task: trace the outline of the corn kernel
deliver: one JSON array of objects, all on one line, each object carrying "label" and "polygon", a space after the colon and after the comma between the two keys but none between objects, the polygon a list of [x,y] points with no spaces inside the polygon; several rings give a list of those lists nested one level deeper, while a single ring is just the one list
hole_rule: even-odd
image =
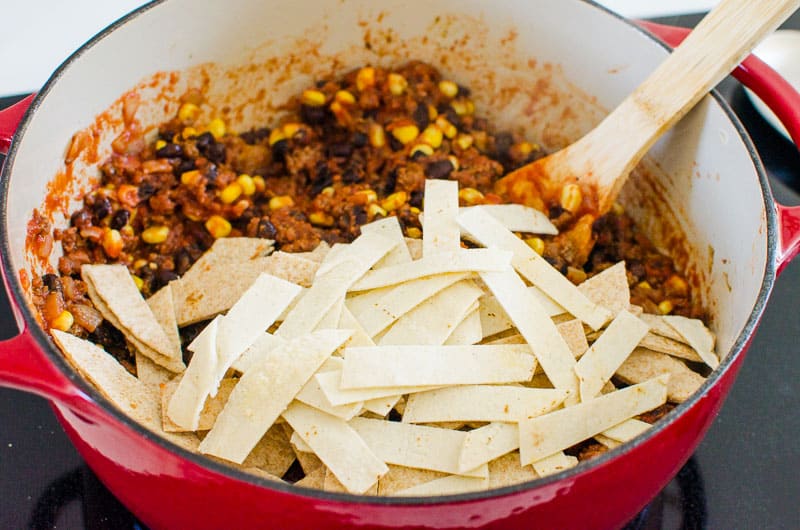
[{"label": "corn kernel", "polygon": [[459,99],[451,102],[450,106],[455,111],[457,115],[462,116],[470,115],[474,113],[474,105],[471,100],[463,99]]},{"label": "corn kernel", "polygon": [[368,135],[370,143],[374,147],[380,148],[384,146],[386,142],[385,133],[384,129],[380,124],[372,123],[369,128]]},{"label": "corn kernel", "polygon": [[376,203],[370,203],[367,210],[369,217],[373,218],[377,216],[383,216],[383,217],[387,216],[387,211]]},{"label": "corn kernel", "polygon": [[440,148],[443,138],[442,130],[437,127],[438,126],[430,125],[421,133],[420,140],[434,149]]},{"label": "corn kernel", "polygon": [[356,86],[359,91],[362,91],[375,85],[375,69],[371,67],[364,67],[359,70],[356,77]]},{"label": "corn kernel", "polygon": [[165,242],[169,234],[169,228],[165,226],[154,226],[149,228],[148,228],[142,232],[141,237],[143,241],[149,244],[159,244]]},{"label": "corn kernel", "polygon": [[166,146],[167,144],[168,143],[164,140],[157,140],[155,144],[155,150],[159,150]]},{"label": "corn kernel", "polygon": [[392,94],[396,96],[402,95],[405,91],[408,85],[407,81],[402,75],[395,73],[390,73],[388,77],[388,83],[389,89]]},{"label": "corn kernel", "polygon": [[185,140],[194,137],[198,136],[199,133],[197,131],[194,127],[186,127],[182,130],[181,135],[181,137]]},{"label": "corn kernel", "polygon": [[58,330],[66,332],[71,328],[74,322],[74,318],[71,312],[64,310],[55,318],[51,324],[51,327]]},{"label": "corn kernel", "polygon": [[415,227],[410,227],[406,229],[406,233],[408,237],[416,239],[420,239],[422,237],[422,233],[420,229]]},{"label": "corn kernel", "polygon": [[668,293],[680,296],[686,296],[688,293],[688,285],[684,279],[677,275],[673,274],[667,280],[664,285],[664,286]]},{"label": "corn kernel", "polygon": [[467,205],[473,205],[482,203],[484,199],[483,193],[478,190],[473,188],[468,187],[460,189],[458,195],[460,200],[461,200]]},{"label": "corn kernel", "polygon": [[147,265],[147,260],[141,259],[137,259],[133,264],[133,268],[135,269],[139,269]]},{"label": "corn kernel", "polygon": [[578,184],[566,184],[562,189],[560,200],[560,205],[567,210],[574,213],[578,210],[582,202],[582,193]]},{"label": "corn kernel", "polygon": [[357,204],[364,205],[371,203],[374,203],[377,199],[377,195],[375,191],[370,189],[365,189],[357,191],[353,195],[353,202]]},{"label": "corn kernel", "polygon": [[346,90],[338,90],[335,95],[335,101],[341,104],[347,105],[351,105],[355,104],[356,100],[353,94]]},{"label": "corn kernel", "polygon": [[400,142],[405,145],[415,140],[419,134],[419,128],[414,124],[402,124],[391,129],[392,136]]},{"label": "corn kernel", "polygon": [[232,182],[225,187],[220,193],[220,200],[225,204],[230,204],[237,200],[243,191],[241,185],[237,182]]},{"label": "corn kernel", "polygon": [[521,156],[521,158],[527,157],[534,149],[534,147],[531,143],[527,142],[521,142],[515,146],[518,152]]},{"label": "corn kernel", "polygon": [[129,224],[127,225],[126,225],[120,229],[121,234],[131,238],[134,234],[134,232],[133,227]]},{"label": "corn kernel", "polygon": [[458,93],[459,89],[457,84],[451,81],[445,80],[441,80],[438,84],[439,91],[445,96],[449,98],[454,98]]},{"label": "corn kernel", "polygon": [[324,105],[326,101],[326,97],[324,93],[318,90],[307,89],[309,90],[304,90],[301,96],[301,101],[304,105],[312,107],[319,107]]},{"label": "corn kernel", "polygon": [[276,143],[282,140],[287,139],[281,128],[278,127],[272,130],[270,134],[268,142],[271,147]]},{"label": "corn kernel", "polygon": [[115,229],[108,229],[103,233],[102,245],[106,255],[112,258],[118,258],[123,248],[123,241],[120,232]]},{"label": "corn kernel", "polygon": [[142,278],[136,275],[131,275],[132,278],[138,290],[141,291],[144,285],[144,282]]},{"label": "corn kernel", "polygon": [[396,210],[402,206],[407,202],[408,198],[406,191],[400,191],[391,194],[384,199],[380,204],[382,208],[390,212]]},{"label": "corn kernel", "polygon": [[570,266],[569,266],[567,270],[567,277],[573,284],[577,285],[581,283],[586,280],[587,276],[586,272],[582,269]]},{"label": "corn kernel", "polygon": [[314,226],[330,227],[334,225],[334,218],[330,215],[324,212],[313,212],[309,214],[309,220]]},{"label": "corn kernel", "polygon": [[436,118],[436,125],[442,132],[447,138],[451,139],[455,137],[458,133],[457,128],[453,124],[449,122],[445,116],[441,115]]},{"label": "corn kernel", "polygon": [[448,159],[452,165],[455,171],[457,171],[460,169],[460,165],[459,161],[457,157],[453,155],[448,155]]},{"label": "corn kernel", "polygon": [[266,188],[266,184],[264,178],[260,176],[256,176],[252,178],[254,184],[256,192],[263,192]]},{"label": "corn kernel", "polygon": [[652,286],[646,281],[642,281],[637,284],[637,285],[639,288],[647,290],[651,290],[652,288]]},{"label": "corn kernel", "polygon": [[290,122],[282,125],[282,131],[286,138],[291,138],[301,129],[302,125],[299,123],[294,122]]},{"label": "corn kernel", "polygon": [[201,177],[200,170],[191,170],[185,172],[181,174],[181,182],[185,185],[192,185],[198,182]]},{"label": "corn kernel", "polygon": [[433,153],[433,148],[429,145],[424,143],[422,144],[418,144],[413,147],[410,152],[410,156],[413,158],[417,155],[431,156]]},{"label": "corn kernel", "polygon": [[225,136],[227,130],[225,122],[219,118],[213,118],[209,123],[207,129],[217,140]]},{"label": "corn kernel", "polygon": [[271,198],[269,202],[269,206],[270,210],[277,210],[281,208],[294,206],[294,202],[291,196],[285,195],[283,196],[276,196]]},{"label": "corn kernel", "polygon": [[468,150],[472,145],[474,140],[472,136],[467,134],[460,134],[454,141],[457,146],[462,150]]},{"label": "corn kernel", "polygon": [[419,215],[421,212],[422,211],[418,208],[413,206],[409,209],[411,213],[415,215]]},{"label": "corn kernel", "polygon": [[431,121],[435,120],[438,116],[438,112],[435,106],[429,104],[427,108],[428,108],[428,116],[430,121]]},{"label": "corn kernel", "polygon": [[254,194],[256,190],[255,184],[252,177],[246,174],[242,174],[237,177],[236,182],[239,186],[242,193],[246,196],[250,196]]},{"label": "corn kernel", "polygon": [[665,300],[658,304],[658,309],[661,313],[665,315],[670,313],[674,308],[672,302],[668,300]]},{"label": "corn kernel", "polygon": [[199,107],[192,103],[186,103],[182,104],[179,109],[178,113],[178,117],[182,122],[192,121],[196,118],[199,113]]},{"label": "corn kernel", "polygon": [[330,186],[326,186],[328,187],[323,188],[321,192],[319,192],[323,195],[327,197],[332,197],[335,195],[335,191],[334,187]]},{"label": "corn kernel", "polygon": [[524,240],[525,243],[538,254],[541,256],[544,251],[544,246],[545,248],[544,242],[541,238],[537,237],[531,237]]},{"label": "corn kernel", "polygon": [[620,215],[624,214],[625,210],[623,206],[617,202],[612,203],[612,212],[616,215]]},{"label": "corn kernel", "polygon": [[228,236],[230,233],[232,228],[230,223],[224,218],[218,215],[213,215],[206,221],[205,226],[209,233],[216,239],[222,238]]}]

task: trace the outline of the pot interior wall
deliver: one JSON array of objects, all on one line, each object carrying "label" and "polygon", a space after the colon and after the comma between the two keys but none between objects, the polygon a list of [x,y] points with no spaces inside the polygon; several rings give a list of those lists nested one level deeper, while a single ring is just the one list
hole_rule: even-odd
[{"label": "pot interior wall", "polygon": [[[593,5],[582,1],[505,1],[489,4],[477,0],[436,2],[393,1],[280,1],[238,0],[222,3],[211,0],[169,0],[147,9],[85,49],[50,82],[36,111],[18,141],[9,190],[8,228],[12,249],[12,269],[34,273],[43,266],[25,251],[26,226],[34,207],[46,212],[58,227],[68,222],[64,215],[97,177],[96,163],[110,154],[110,141],[123,130],[122,109],[129,91],[140,99],[136,120],[147,131],[176,112],[180,96],[193,87],[207,94],[206,117],[223,116],[232,130],[241,131],[275,122],[285,100],[313,81],[367,63],[393,65],[414,58],[434,63],[448,76],[472,88],[477,110],[500,126],[524,130],[530,138],[550,148],[562,147],[592,127],[666,56],[666,51],[633,27]],[[708,98],[655,146],[646,165],[629,183],[622,197],[626,207],[657,244],[670,251],[697,278],[697,292],[710,308],[721,352],[726,352],[740,334],[758,295],[766,263],[767,243],[763,196],[749,151],[733,124],[715,100]],[[84,129],[91,144],[65,174],[64,157],[74,132]],[[49,190],[63,199],[44,204],[42,198]],[[686,239],[674,238],[676,226],[686,234]]]}]

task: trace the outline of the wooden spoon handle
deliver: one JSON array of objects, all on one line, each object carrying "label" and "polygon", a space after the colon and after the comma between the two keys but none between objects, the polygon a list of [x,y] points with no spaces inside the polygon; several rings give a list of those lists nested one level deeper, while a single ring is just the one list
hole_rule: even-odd
[{"label": "wooden spoon handle", "polygon": [[800,0],[724,0],[708,14],[683,42],[654,72],[590,133],[561,153],[574,175],[586,175],[586,179],[597,187],[601,211],[607,211],[631,171],[662,133],[671,127],[744,58],[763,37],[775,29],[800,6]]}]

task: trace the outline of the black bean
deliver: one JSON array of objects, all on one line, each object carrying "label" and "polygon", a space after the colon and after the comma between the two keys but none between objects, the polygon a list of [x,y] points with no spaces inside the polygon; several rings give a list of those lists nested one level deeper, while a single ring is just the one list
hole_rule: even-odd
[{"label": "black bean", "polygon": [[280,162],[284,161],[289,148],[288,142],[285,138],[276,142],[272,146],[272,151],[273,159]]},{"label": "black bean", "polygon": [[52,292],[56,291],[61,292],[62,290],[62,286],[61,281],[58,275],[49,273],[42,276],[42,280],[45,286]]},{"label": "black bean", "polygon": [[93,219],[95,224],[99,224],[103,219],[111,213],[112,209],[110,201],[104,196],[97,196],[93,205],[92,204]]},{"label": "black bean", "polygon": [[412,153],[411,158],[411,159],[415,161],[418,161],[428,156],[428,154],[424,152],[420,149],[417,150]]},{"label": "black bean", "polygon": [[168,144],[161,148],[156,151],[156,156],[162,158],[177,158],[183,156],[183,149],[181,145],[172,143],[168,143]]},{"label": "black bean", "polygon": [[420,130],[424,130],[428,126],[430,122],[429,115],[427,107],[424,103],[420,103],[413,112],[412,117],[415,122]]},{"label": "black bean", "polygon": [[353,184],[359,182],[361,179],[358,172],[354,168],[350,168],[346,169],[342,176],[342,182],[346,184]]},{"label": "black bean", "polygon": [[404,146],[400,141],[396,139],[393,135],[389,134],[387,137],[390,146],[392,150],[396,152],[401,150],[405,147]]},{"label": "black bean", "polygon": [[363,111],[363,117],[368,120],[373,120],[377,117],[378,111],[377,107],[373,109],[367,109]]},{"label": "black bean", "polygon": [[556,204],[550,207],[548,213],[548,217],[551,219],[556,219],[566,212],[567,210],[560,205]]},{"label": "black bean", "polygon": [[312,196],[316,196],[325,188],[333,184],[333,177],[325,162],[320,162],[315,169],[315,175],[312,184]]},{"label": "black bean", "polygon": [[323,88],[328,82],[328,81],[324,79],[319,79],[321,80],[317,80],[315,83],[316,88]]},{"label": "black bean", "polygon": [[156,190],[156,186],[149,182],[145,181],[140,184],[138,188],[138,195],[141,201],[145,201],[155,194]]},{"label": "black bean", "polygon": [[448,177],[454,168],[452,164],[449,160],[438,160],[427,165],[425,172],[429,178],[438,179],[444,179]]},{"label": "black bean", "polygon": [[457,84],[458,88],[458,94],[459,96],[468,97],[471,95],[471,89],[467,87],[460,84]]},{"label": "black bean", "polygon": [[258,223],[256,235],[257,237],[265,239],[275,239],[277,234],[277,230],[273,223],[272,224],[268,217],[262,217]]},{"label": "black bean", "polygon": [[321,106],[317,107],[302,105],[300,111],[301,120],[310,125],[320,125],[327,121],[329,115],[326,107]]},{"label": "black bean", "polygon": [[175,171],[179,177],[183,173],[196,169],[195,161],[192,159],[183,159],[177,166]]},{"label": "black bean", "polygon": [[83,228],[91,225],[91,216],[86,209],[82,209],[72,214],[70,221],[71,225],[78,228]]},{"label": "black bean", "polygon": [[360,226],[367,222],[367,213],[365,207],[361,205],[357,205],[353,207],[353,213],[356,224]]},{"label": "black bean", "polygon": [[214,136],[209,132],[205,132],[200,135],[196,138],[195,143],[198,149],[203,152],[209,147],[215,143],[216,143]]},{"label": "black bean", "polygon": [[217,164],[225,163],[226,159],[226,150],[224,144],[216,142],[205,149],[203,153],[206,158],[211,161]]},{"label": "black bean", "polygon": [[206,178],[209,183],[214,183],[218,176],[218,168],[216,164],[210,164],[206,167],[205,174]]},{"label": "black bean", "polygon": [[410,193],[409,200],[409,204],[414,207],[418,208],[422,208],[423,204],[424,192],[421,190],[415,190]]},{"label": "black bean", "polygon": [[363,147],[367,144],[368,140],[368,136],[360,131],[357,131],[353,133],[351,141],[354,147],[359,148]]},{"label": "black bean", "polygon": [[449,122],[455,126],[460,128],[462,124],[461,118],[451,106],[448,106],[444,112],[445,116]]},{"label": "black bean", "polygon": [[347,158],[351,156],[353,151],[353,146],[348,143],[336,143],[328,146],[328,157],[338,157]]},{"label": "black bean", "polygon": [[646,277],[646,268],[644,264],[639,260],[632,259],[628,260],[626,264],[630,273],[639,281]]},{"label": "black bean", "polygon": [[119,230],[129,223],[130,217],[130,212],[125,209],[121,209],[116,211],[113,215],[109,224],[109,226],[113,229]]},{"label": "black bean", "polygon": [[397,179],[397,168],[393,168],[388,172],[384,186],[383,191],[382,189],[384,195],[388,195],[394,192],[396,187]]},{"label": "black bean", "polygon": [[513,136],[508,132],[501,132],[496,135],[494,144],[495,146],[495,154],[503,157],[507,156],[510,148],[513,144]]},{"label": "black bean", "polygon": [[185,249],[179,250],[174,259],[176,272],[181,275],[185,273],[191,266],[193,261],[191,256],[189,252]]},{"label": "black bean", "polygon": [[258,129],[252,129],[240,134],[240,137],[248,144],[253,145],[258,143],[265,138],[269,136],[271,132],[269,128],[260,128]]},{"label": "black bean", "polygon": [[156,278],[163,286],[174,280],[178,279],[178,275],[174,272],[169,270],[160,269],[156,274]]}]

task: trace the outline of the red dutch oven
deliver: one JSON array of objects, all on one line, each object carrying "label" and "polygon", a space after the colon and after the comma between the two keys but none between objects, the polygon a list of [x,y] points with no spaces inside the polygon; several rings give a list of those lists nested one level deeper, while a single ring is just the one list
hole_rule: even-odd
[{"label": "red dutch oven", "polygon": [[[283,95],[295,93],[315,76],[371,62],[395,63],[411,57],[428,60],[473,89],[478,109],[498,123],[528,123],[527,133],[554,148],[578,137],[627,94],[668,52],[648,31],[675,46],[686,31],[642,22],[638,27],[589,2],[499,2],[486,9],[481,2],[348,2],[227,2],[173,0],[146,5],[102,32],[65,62],[39,93],[0,113],[0,149],[9,149],[0,184],[3,274],[21,334],[0,344],[0,384],[48,397],[67,434],[91,468],[132,512],[151,528],[312,528],[318,530],[340,528],[612,528],[621,526],[645,506],[679,470],[703,437],[734,381],[777,274],[799,252],[800,208],[774,204],[761,161],[736,117],[717,95],[710,95],[649,153],[652,169],[632,178],[621,198],[626,208],[656,243],[677,252],[668,235],[680,228],[689,251],[674,256],[699,279],[698,293],[709,308],[722,362],[698,392],[639,438],[575,468],[539,480],[485,492],[429,498],[377,498],[314,491],[264,480],[189,452],[154,435],[118,411],[68,364],[36,321],[24,279],[38,270],[25,249],[26,224],[34,208],[42,208],[52,176],[63,169],[64,147],[73,133],[94,121],[114,130],[120,95],[132,87],[142,101],[137,118],[154,126],[177,109],[177,97],[200,72],[212,103],[216,97],[234,131],[266,121]],[[800,97],[785,81],[752,56],[733,73],[774,109],[796,142],[800,141]],[[76,168],[64,193],[76,194],[91,183],[91,170]],[[262,68],[235,68],[229,60],[244,56]],[[241,105],[229,95],[242,92],[250,99]],[[109,152],[100,137],[96,159]],[[216,77],[221,65],[236,74]],[[56,212],[53,223],[66,223]]]}]

